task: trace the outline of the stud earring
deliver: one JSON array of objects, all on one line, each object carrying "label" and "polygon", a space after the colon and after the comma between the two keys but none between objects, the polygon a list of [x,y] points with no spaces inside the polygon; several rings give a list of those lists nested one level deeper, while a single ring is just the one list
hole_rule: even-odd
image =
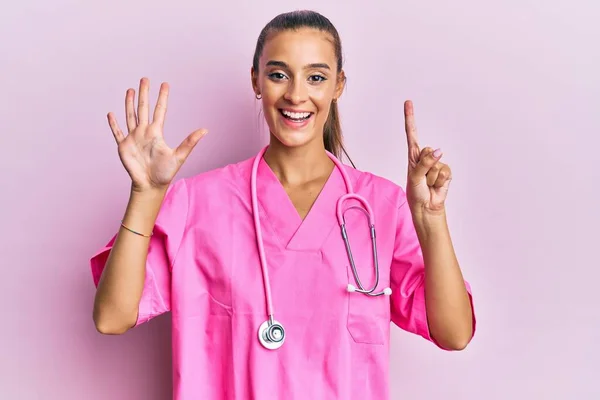
[{"label": "stud earring", "polygon": [[260,100],[262,97],[262,95],[260,94],[256,94],[255,98]]}]

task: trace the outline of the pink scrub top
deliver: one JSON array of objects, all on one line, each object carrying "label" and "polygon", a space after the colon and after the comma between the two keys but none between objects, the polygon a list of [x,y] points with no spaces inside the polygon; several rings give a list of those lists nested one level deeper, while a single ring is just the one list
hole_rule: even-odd
[{"label": "pink scrub top", "polygon": [[[265,294],[252,214],[250,180],[253,158],[174,182],[164,200],[150,241],[144,289],[139,307],[138,325],[170,310],[172,319],[173,377],[174,400],[293,399],[389,400],[390,322],[435,344],[429,333],[424,296],[424,263],[404,191],[389,180],[345,166],[356,192],[367,199],[375,214],[380,272],[379,290],[390,286],[391,296],[372,297],[346,291],[348,284],[356,285],[336,217],[336,200],[347,191],[341,173],[335,168],[306,218],[302,220],[279,181],[264,160],[260,161],[257,177],[257,193],[275,317],[286,329],[285,343],[278,350],[267,350],[259,343],[257,329],[267,318]],[[371,287],[374,277],[371,242],[364,212],[350,208],[345,215],[354,258],[363,286]],[[91,259],[92,278],[97,285],[115,237]]]}]

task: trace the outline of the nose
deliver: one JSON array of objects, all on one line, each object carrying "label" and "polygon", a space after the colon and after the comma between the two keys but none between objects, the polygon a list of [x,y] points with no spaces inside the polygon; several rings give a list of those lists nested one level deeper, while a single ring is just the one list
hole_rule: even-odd
[{"label": "nose", "polygon": [[293,104],[299,104],[303,102],[307,99],[308,93],[304,84],[301,79],[295,79],[290,81],[286,92],[284,98]]}]

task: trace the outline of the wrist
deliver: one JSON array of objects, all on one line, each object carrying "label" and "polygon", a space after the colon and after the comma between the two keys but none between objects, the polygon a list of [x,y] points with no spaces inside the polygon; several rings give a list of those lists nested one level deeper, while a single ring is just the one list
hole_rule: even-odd
[{"label": "wrist", "polygon": [[151,203],[162,202],[168,190],[168,186],[157,188],[138,188],[132,185],[130,191],[130,202],[145,203]]},{"label": "wrist", "polygon": [[411,212],[415,228],[420,238],[425,239],[437,234],[445,234],[447,231],[447,217],[445,208],[434,210],[429,210],[423,207],[420,207]]},{"label": "wrist", "polygon": [[129,223],[142,224],[145,228],[153,227],[154,223],[159,212],[167,191],[167,188],[163,189],[131,190],[129,201],[127,205],[126,212],[123,218],[124,223],[131,222]]},{"label": "wrist", "polygon": [[154,197],[154,196],[166,193],[170,185],[168,184],[164,185],[156,186],[149,184],[141,185],[136,183],[132,181],[131,183],[130,190],[131,195],[143,197]]}]

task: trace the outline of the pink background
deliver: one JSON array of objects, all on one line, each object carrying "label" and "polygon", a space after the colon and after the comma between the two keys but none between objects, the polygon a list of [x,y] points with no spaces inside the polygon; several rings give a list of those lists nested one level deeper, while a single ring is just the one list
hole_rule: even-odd
[{"label": "pink background", "polygon": [[598,242],[600,221],[598,160],[600,125],[600,31],[598,2],[520,0],[488,2],[469,0],[416,2],[400,1],[349,2],[299,1],[206,2],[202,1],[124,1],[26,0],[3,5],[0,20],[0,111],[1,179],[0,298],[3,310],[0,332],[0,398],[30,400],[166,399],[171,395],[169,316],[164,316],[119,338],[97,335],[91,317],[94,290],[88,264],[89,257],[117,228],[128,197],[128,178],[121,165],[104,115],[115,110],[123,126],[124,91],[145,75],[151,79],[153,99],[162,80],[172,85],[166,137],[173,146],[192,130],[204,126],[212,131],[198,146],[179,176],[186,176],[252,156],[267,139],[250,87],[249,70],[256,38],[263,25],[279,12],[313,7],[333,19],[343,38],[349,84],[340,104],[348,148],[358,166],[405,184],[406,148],[401,109],[405,98],[414,99],[422,144],[441,147],[455,174],[448,205],[453,238],[466,276],[473,286],[478,316],[478,335],[465,352],[445,354],[418,337],[393,329],[392,386],[393,399],[567,399],[599,399],[600,321]]}]

